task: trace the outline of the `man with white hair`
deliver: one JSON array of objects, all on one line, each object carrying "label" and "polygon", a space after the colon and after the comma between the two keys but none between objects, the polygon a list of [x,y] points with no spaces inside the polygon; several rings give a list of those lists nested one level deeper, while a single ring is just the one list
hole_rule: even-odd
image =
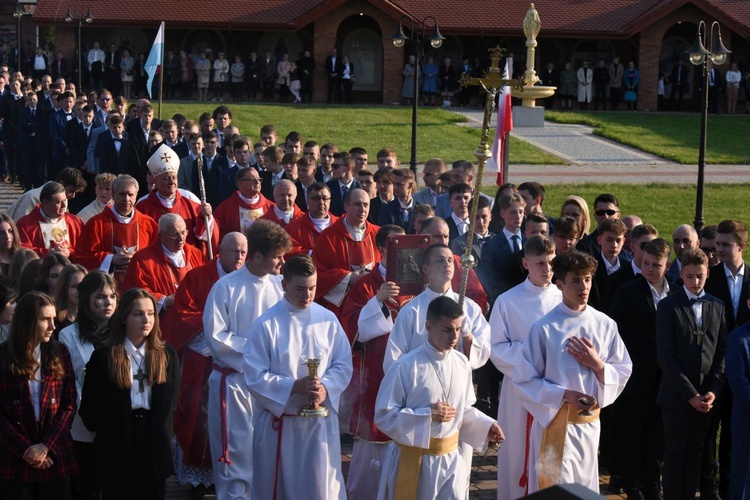
[{"label": "man with white hair", "polygon": [[261,218],[275,222],[286,229],[291,222],[304,214],[297,206],[295,202],[297,195],[297,189],[295,185],[292,181],[286,179],[282,179],[277,182],[273,188],[273,194],[275,205],[272,210],[268,210]]},{"label": "man with white hair", "polygon": [[200,251],[186,242],[188,232],[185,221],[180,215],[169,213],[162,216],[159,220],[158,240],[148,247],[137,251],[128,266],[121,289],[126,290],[132,288],[143,288],[153,295],[157,302],[159,311],[162,312],[173,304],[175,294],[182,280],[189,270],[205,265],[206,260]]}]

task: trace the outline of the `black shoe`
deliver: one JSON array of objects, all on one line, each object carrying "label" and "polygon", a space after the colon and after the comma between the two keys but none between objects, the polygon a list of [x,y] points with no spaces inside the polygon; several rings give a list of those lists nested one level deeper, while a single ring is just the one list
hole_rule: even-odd
[{"label": "black shoe", "polygon": [[640,488],[635,487],[627,490],[626,494],[628,500],[645,500],[644,494],[643,493]]},{"label": "black shoe", "polygon": [[718,489],[714,488],[715,489],[705,490],[701,490],[700,492],[700,496],[701,500],[721,500],[722,497],[720,495]]},{"label": "black shoe", "polygon": [[609,482],[608,489],[611,493],[616,494],[621,494],[624,492],[623,487],[623,480],[622,476],[618,475],[612,475]]}]

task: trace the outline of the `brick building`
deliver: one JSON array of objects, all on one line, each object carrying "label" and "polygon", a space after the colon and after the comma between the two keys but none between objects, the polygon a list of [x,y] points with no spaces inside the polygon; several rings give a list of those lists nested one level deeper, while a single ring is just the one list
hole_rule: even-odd
[{"label": "brick building", "polygon": [[[410,52],[409,44],[397,49],[390,41],[402,14],[418,20],[434,15],[446,40],[439,50],[428,49],[438,62],[447,56],[457,63],[465,56],[486,65],[487,49],[499,44],[515,53],[517,61],[526,55],[522,24],[528,5],[528,0],[240,0],[219,4],[198,0],[98,0],[87,3],[76,0],[38,0],[32,17],[24,19],[23,40],[44,43],[45,34],[68,57],[74,60],[77,43],[77,22],[65,23],[67,10],[84,11],[90,7],[95,22],[82,25],[82,44],[84,52],[96,40],[104,47],[113,42],[134,52],[148,52],[160,20],[166,21],[166,50],[212,49],[213,54],[224,50],[230,62],[237,53],[246,59],[251,50],[275,52],[282,42],[292,61],[301,50],[311,50],[316,61],[315,100],[325,100],[326,86],[324,62],[332,47],[337,47],[340,55],[349,54],[358,72],[354,98],[361,102],[392,102],[400,100],[403,66]],[[542,20],[536,58],[538,71],[551,61],[559,68],[569,61],[577,68],[583,60],[610,62],[616,54],[625,65],[632,59],[641,72],[639,109],[655,110],[658,73],[667,73],[693,42],[698,21],[720,21],[724,44],[734,52],[731,59],[744,72],[750,70],[750,1],[724,0],[598,0],[590,3],[579,0],[539,0],[534,2]],[[0,12],[0,34],[14,28],[16,20],[6,12]],[[693,83],[687,98],[697,95],[699,72],[691,68]],[[427,33],[431,31],[432,21],[427,23]]]}]

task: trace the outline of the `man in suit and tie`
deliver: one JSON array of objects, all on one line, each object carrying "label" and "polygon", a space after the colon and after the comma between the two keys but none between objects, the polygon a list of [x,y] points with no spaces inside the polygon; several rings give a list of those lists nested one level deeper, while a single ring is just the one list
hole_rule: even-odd
[{"label": "man in suit and tie", "polygon": [[660,490],[660,463],[663,450],[663,435],[662,416],[656,400],[659,386],[660,376],[656,354],[656,312],[660,302],[679,287],[671,287],[665,275],[671,248],[665,239],[657,238],[646,243],[641,253],[641,275],[618,288],[614,295],[609,314],[617,324],[619,333],[625,344],[633,364],[633,371],[624,390],[612,406],[611,416],[612,438],[611,445],[617,452],[611,458],[618,463],[617,468],[623,476],[623,486],[629,498],[641,498],[658,499]]},{"label": "man in suit and tie", "polygon": [[499,295],[512,287],[503,281],[504,262],[511,254],[522,249],[526,239],[520,229],[524,218],[525,201],[517,192],[503,196],[499,201],[500,215],[504,222],[503,231],[484,245],[482,253],[483,257],[477,270],[478,277],[487,294],[491,306]]},{"label": "man in suit and tie", "polygon": [[[748,230],[742,222],[735,220],[724,220],[718,224],[715,245],[719,264],[711,268],[705,286],[706,292],[724,302],[724,317],[728,333],[750,320],[750,309],[744,306],[748,303],[748,287],[750,280],[747,266],[743,259],[743,252],[747,244]],[[717,396],[704,450],[704,456],[701,473],[701,496],[713,497],[717,494],[728,492],[731,467],[731,411],[733,396],[727,385]],[[716,439],[719,429],[721,423],[721,434],[718,452],[719,469],[717,474],[715,465],[717,456]]]},{"label": "man in suit and tie", "polygon": [[679,258],[682,252],[691,249],[700,247],[701,241],[697,232],[693,226],[685,224],[679,226],[674,230],[672,239],[673,243],[673,247],[676,257],[672,262],[665,276],[670,282],[681,286],[682,282],[680,277],[681,263]]},{"label": "man in suit and tie", "polygon": [[326,72],[328,79],[328,84],[327,101],[330,105],[332,98],[335,95],[336,102],[341,102],[341,85],[342,63],[340,59],[337,55],[337,50],[335,47],[331,49],[331,54],[326,59]]},{"label": "man in suit and tie", "polygon": [[102,126],[106,123],[108,114],[112,108],[113,95],[108,89],[102,89],[98,97],[97,102],[95,105],[95,113],[94,124],[96,128]]},{"label": "man in suit and tie", "polygon": [[[453,184],[464,183],[469,185],[474,188],[474,168],[472,163],[464,160],[460,160],[453,163],[450,173],[451,179]],[[435,211],[436,215],[445,219],[449,218],[452,211],[449,194],[445,191],[436,198]],[[488,199],[492,208],[494,202],[493,198],[481,192],[479,195]]]},{"label": "man in suit and tie", "polygon": [[[219,194],[219,186],[222,173],[229,168],[226,157],[218,154],[218,138],[215,130],[203,135],[204,152],[203,153],[204,158],[202,171],[207,202],[216,207],[221,201]],[[199,189],[195,194],[200,197],[199,181],[197,167],[193,172],[193,184]]]},{"label": "man in suit and tie", "polygon": [[119,50],[117,50],[117,44],[111,43],[108,51],[105,55],[104,74],[104,84],[114,92],[117,93],[120,86],[120,67],[121,55]]},{"label": "man in suit and tie", "polygon": [[630,243],[625,242],[624,247],[629,246],[633,255],[633,259],[626,265],[621,266],[620,269],[609,275],[605,282],[604,300],[600,304],[601,310],[606,313],[608,312],[614,296],[618,288],[642,275],[642,269],[643,249],[647,243],[655,239],[659,236],[658,231],[652,224],[641,224],[634,227],[631,232]]},{"label": "man in suit and tie", "polygon": [[68,124],[72,121],[77,121],[73,112],[73,108],[75,99],[72,93],[66,91],[58,96],[58,102],[60,109],[51,115],[49,125],[49,133],[52,144],[51,154],[53,165],[53,174],[56,176],[61,170],[67,166],[69,152],[68,137]]},{"label": "man in suit and tie", "polygon": [[308,208],[307,200],[308,196],[307,192],[310,187],[317,182],[316,177],[317,166],[314,157],[306,155],[300,158],[297,163],[297,168],[298,178],[295,184],[298,192],[295,203],[301,210],[306,212]]},{"label": "man in suit and tie", "polygon": [[263,150],[262,156],[263,160],[263,169],[258,169],[262,184],[261,193],[265,197],[270,200],[274,200],[274,188],[277,182],[284,178],[284,170],[282,160],[283,160],[284,152],[282,148],[278,146],[269,146]]},{"label": "man in suit and tie", "polygon": [[386,169],[379,169],[374,172],[373,177],[376,188],[376,196],[371,199],[370,210],[367,220],[376,225],[379,216],[379,212],[382,207],[394,199],[393,188],[393,180],[390,174],[390,171]]},{"label": "man in suit and tie", "polygon": [[458,183],[451,186],[448,193],[451,207],[451,213],[445,220],[449,228],[450,241],[454,240],[468,231],[470,212],[469,208],[472,197],[473,191],[472,187],[464,183]]},{"label": "man in suit and tie", "polygon": [[73,124],[68,127],[69,164],[72,168],[80,170],[83,177],[87,183],[87,187],[83,194],[76,197],[76,206],[83,208],[93,201],[96,195],[95,168],[93,165],[89,168],[87,156],[88,147],[91,140],[93,127],[94,111],[92,106],[86,105],[80,111],[80,121],[76,120]]},{"label": "man in suit and tie", "polygon": [[600,250],[593,255],[597,262],[597,268],[593,278],[588,304],[602,312],[606,312],[606,305],[607,283],[610,276],[625,266],[629,265],[629,261],[622,256],[621,252],[624,244],[627,227],[618,219],[607,219],[599,225],[599,232],[597,240]]},{"label": "man in suit and tie", "polygon": [[435,207],[439,194],[440,175],[447,171],[447,167],[443,160],[439,158],[428,159],[425,163],[423,170],[423,182],[426,187],[414,194],[414,200],[417,205],[426,204]]},{"label": "man in suit and tie", "polygon": [[197,178],[198,161],[205,166],[205,158],[203,154],[204,144],[203,137],[198,133],[192,133],[188,139],[189,149],[189,155],[181,159],[178,171],[178,183],[182,188],[195,193],[198,191],[198,183],[193,181]]},{"label": "man in suit and tie", "polygon": [[50,64],[51,73],[54,80],[57,80],[61,78],[68,78],[68,62],[63,56],[63,51],[57,51],[56,57]]},{"label": "man in suit and tie", "polygon": [[157,129],[153,125],[154,113],[153,107],[150,103],[142,105],[140,111],[138,119],[133,121],[138,126],[130,126],[130,131],[128,135],[132,152],[132,175],[139,181],[139,196],[144,196],[148,194],[148,188],[149,184],[147,181],[148,170],[146,163],[151,155],[151,147],[149,144],[149,135],[153,129]]},{"label": "man in suit and tie", "polygon": [[[478,202],[476,222],[472,245],[472,254],[477,265],[481,260],[482,250],[484,245],[492,238],[497,235],[489,230],[489,225],[492,218],[489,203],[482,197],[472,199],[472,203]],[[463,256],[465,254],[468,240],[468,232],[449,242],[451,250],[455,255]]]},{"label": "man in suit and tie", "polygon": [[359,183],[354,179],[353,174],[354,161],[351,155],[347,152],[338,152],[334,154],[333,171],[333,178],[326,183],[331,193],[331,202],[329,212],[339,217],[344,214],[344,206],[343,202],[345,194],[349,191],[359,187]]},{"label": "man in suit and tie", "polygon": [[116,175],[125,174],[131,174],[133,165],[132,156],[133,156],[128,139],[127,135],[124,131],[124,125],[122,117],[118,114],[113,114],[108,119],[108,130],[99,133],[96,142],[95,151],[94,155],[98,162],[98,168],[99,172],[109,172]]},{"label": "man in suit and tie", "polygon": [[382,226],[390,224],[397,225],[405,230],[406,234],[413,234],[413,210],[416,205],[412,197],[412,193],[416,185],[414,179],[414,173],[408,168],[398,168],[392,170],[390,174],[393,181],[394,199],[380,208],[377,225]]},{"label": "man in suit and tie", "polygon": [[[681,58],[672,68],[671,77],[670,106],[670,110],[676,111],[680,111],[681,109],[683,97],[689,86],[689,70]],[[677,101],[675,103],[675,96],[677,97]]]},{"label": "man in suit and tie", "polygon": [[25,97],[26,107],[19,113],[17,128],[17,144],[18,150],[21,154],[21,170],[23,177],[23,185],[25,192],[35,187],[40,187],[44,182],[44,158],[43,149],[39,142],[43,130],[48,127],[47,117],[38,108],[38,97],[36,93],[30,91]]},{"label": "man in suit and tie", "polygon": [[591,254],[590,255],[595,256],[601,249],[598,242],[599,230],[598,225],[608,218],[619,219],[621,215],[619,204],[619,200],[612,194],[604,193],[597,196],[594,201],[594,214],[597,224],[597,228],[580,240],[575,249]]},{"label": "man in suit and tie", "polygon": [[708,81],[709,113],[715,114],[719,114],[719,95],[722,89],[722,76],[719,70],[712,64],[708,73]]},{"label": "man in suit and tie", "polygon": [[726,327],[723,301],[706,293],[704,288],[708,274],[708,258],[699,248],[683,251],[681,276],[685,285],[659,303],[656,315],[657,347],[657,360],[662,373],[657,402],[662,408],[664,431],[663,491],[665,500],[693,498],[698,485],[702,450],[710,423],[714,403],[724,384],[724,362]]}]

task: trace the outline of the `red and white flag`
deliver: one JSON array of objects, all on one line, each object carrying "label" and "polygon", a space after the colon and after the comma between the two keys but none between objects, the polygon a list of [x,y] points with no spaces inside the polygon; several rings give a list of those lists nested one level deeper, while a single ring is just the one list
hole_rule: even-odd
[{"label": "red and white flag", "polygon": [[[497,110],[497,117],[496,132],[492,150],[492,159],[498,171],[496,184],[500,186],[506,182],[505,177],[507,170],[509,139],[510,133],[513,129],[512,109],[511,100],[511,90],[508,85],[504,85],[501,90],[499,96]],[[508,66],[507,60],[503,71],[502,78],[506,80],[510,78],[510,74]]]}]

